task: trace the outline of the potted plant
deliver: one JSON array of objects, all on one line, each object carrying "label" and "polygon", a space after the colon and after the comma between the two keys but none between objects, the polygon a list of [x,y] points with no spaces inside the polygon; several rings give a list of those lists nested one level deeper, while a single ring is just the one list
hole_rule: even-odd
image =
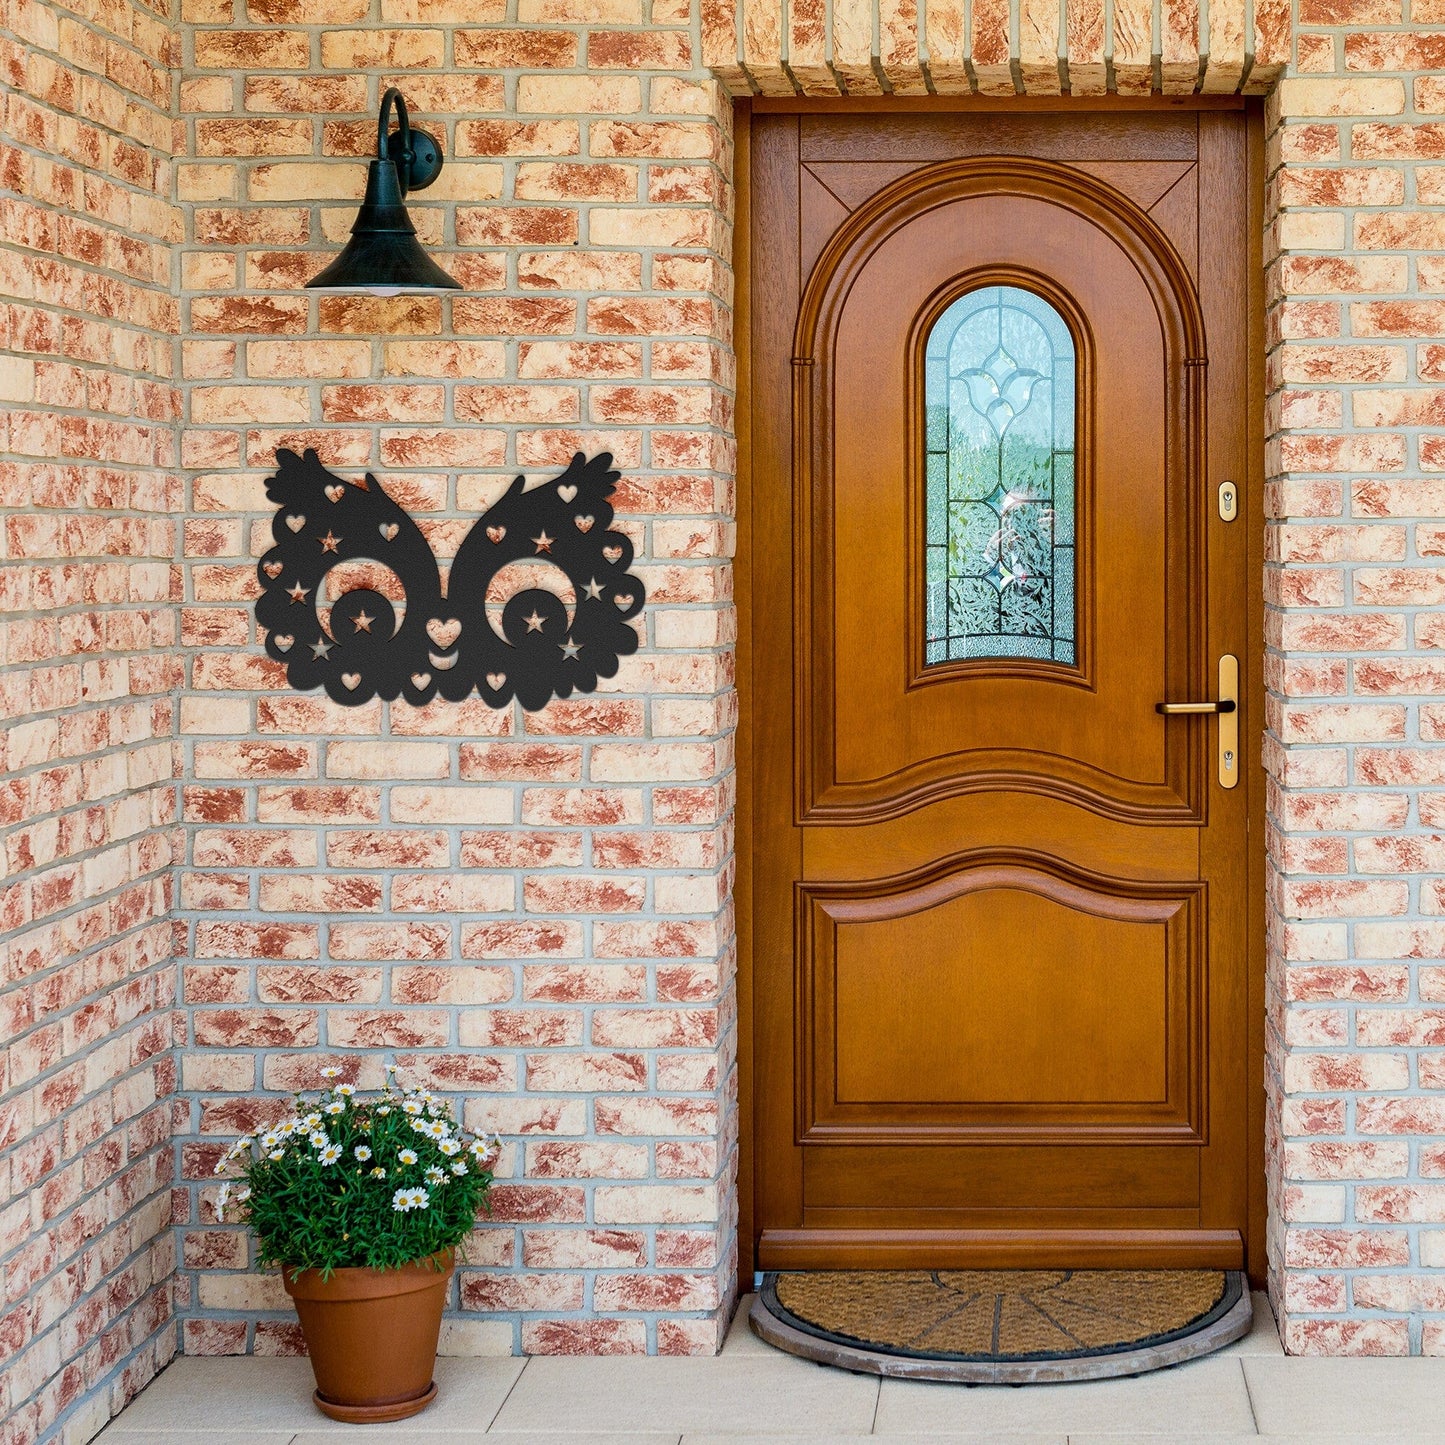
[{"label": "potted plant", "polygon": [[[433,1369],[455,1248],[467,1236],[486,1201],[500,1140],[478,1138],[457,1126],[449,1104],[429,1092],[397,1085],[391,1065],[385,1088],[368,1099],[346,1083],[330,1083],[315,1096],[297,1093],[294,1114],[277,1125],[236,1141],[216,1167],[217,1175],[231,1175],[221,1187],[216,1214],[224,1220],[229,1209],[246,1218],[257,1237],[259,1263],[278,1266],[297,1310],[317,1383],[313,1400],[326,1416],[348,1422],[389,1422],[415,1415],[436,1396]],[[322,1076],[335,1081],[341,1071],[330,1067]]]}]

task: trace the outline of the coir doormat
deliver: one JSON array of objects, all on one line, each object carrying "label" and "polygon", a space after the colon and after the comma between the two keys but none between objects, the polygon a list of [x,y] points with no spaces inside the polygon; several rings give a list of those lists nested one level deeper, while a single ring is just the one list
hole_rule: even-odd
[{"label": "coir doormat", "polygon": [[756,1334],[785,1351],[851,1369],[887,1375],[977,1383],[1018,1383],[1075,1380],[1142,1373],[1212,1352],[1248,1332],[1253,1314],[1244,1276],[1239,1272],[1167,1270],[944,1270],[769,1273],[749,1320]]}]

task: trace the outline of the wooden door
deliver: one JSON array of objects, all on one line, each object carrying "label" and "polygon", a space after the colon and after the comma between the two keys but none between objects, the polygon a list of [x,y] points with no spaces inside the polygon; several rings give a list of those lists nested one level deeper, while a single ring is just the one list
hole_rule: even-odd
[{"label": "wooden door", "polygon": [[[1261,722],[1250,621],[1249,539],[1260,504],[1247,446],[1250,313],[1249,126],[1242,110],[1118,114],[755,114],[750,129],[751,494],[745,522],[751,890],[754,1222],[757,1267],[1242,1265],[1250,1206],[1251,1108],[1263,1076],[1250,1017],[1250,811]],[[1243,665],[1234,715],[1160,715],[1156,703],[1217,701],[1224,656]],[[1221,759],[1221,728],[1236,726],[1244,749]],[[1235,520],[1222,516],[1220,484],[1236,485]]]}]

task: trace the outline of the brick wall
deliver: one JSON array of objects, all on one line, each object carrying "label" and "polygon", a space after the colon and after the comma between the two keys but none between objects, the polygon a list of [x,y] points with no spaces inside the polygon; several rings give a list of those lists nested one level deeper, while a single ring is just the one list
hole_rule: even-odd
[{"label": "brick wall", "polygon": [[[460,1352],[712,1352],[735,1273],[731,628],[726,561],[731,538],[730,105],[697,65],[694,25],[684,0],[403,0],[257,1],[185,0],[184,159],[177,172],[189,228],[180,256],[189,499],[181,619],[188,685],[181,705],[186,843],[178,906],[185,923],[182,1170],[189,1196],[183,1237],[185,1346],[190,1352],[293,1351],[299,1341],[277,1281],[251,1274],[245,1233],[214,1225],[208,1180],[221,1141],[272,1112],[328,1062],[373,1085],[387,1060],[457,1100],[469,1122],[506,1138],[495,1212],[460,1269],[445,1347]],[[649,591],[642,650],[596,693],[532,713],[453,704],[344,707],[291,691],[258,647],[251,605],[273,513],[262,486],[278,445],[307,446],[348,477],[373,468],[419,520],[443,559],[518,471],[540,481],[578,451],[612,451],[624,475],[615,501]],[[422,238],[472,295],[387,301],[301,292],[355,219],[381,88],[393,82],[448,156],[440,181],[410,206]]]},{"label": "brick wall", "polygon": [[1271,781],[1269,1090],[1272,1284],[1292,1352],[1445,1354],[1445,865],[1445,560],[1445,457],[1439,434],[1445,403],[1445,165],[1445,95],[1437,70],[1445,63],[1445,7],[1427,0],[1373,0],[1298,0],[1295,73],[1270,100],[1270,399],[1267,669],[1271,698],[1265,757]]},{"label": "brick wall", "polygon": [[180,679],[172,573],[183,496],[178,477],[172,245],[180,236],[172,194],[171,31],[166,17],[138,3],[66,7],[27,0],[0,5],[0,765],[0,835],[4,849],[0,915],[0,1436],[7,1445],[61,1432],[84,1440],[173,1353],[170,1110],[175,969],[170,914],[174,838],[174,691]]}]

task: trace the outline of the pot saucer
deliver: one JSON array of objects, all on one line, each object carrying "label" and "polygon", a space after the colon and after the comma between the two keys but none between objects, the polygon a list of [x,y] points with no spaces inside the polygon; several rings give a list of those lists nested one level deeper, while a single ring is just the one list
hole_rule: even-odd
[{"label": "pot saucer", "polygon": [[437,1386],[434,1380],[423,1394],[402,1400],[365,1405],[347,1404],[330,1400],[318,1390],[313,1391],[313,1401],[321,1412],[332,1419],[349,1423],[386,1423],[410,1417],[425,1409],[437,1396]]}]

